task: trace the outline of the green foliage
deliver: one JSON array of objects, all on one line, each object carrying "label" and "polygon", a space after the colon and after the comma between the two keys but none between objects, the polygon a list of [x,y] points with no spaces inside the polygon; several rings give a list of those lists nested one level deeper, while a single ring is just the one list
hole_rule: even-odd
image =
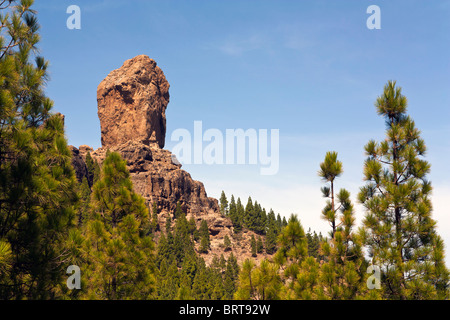
[{"label": "green foliage", "polygon": [[385,85],[383,94],[377,98],[376,105],[377,113],[384,118],[386,126],[386,139],[379,143],[372,140],[365,147],[367,158],[364,165],[364,178],[366,185],[361,188],[358,198],[367,211],[363,223],[365,229],[361,232],[373,263],[381,267],[384,280],[383,292],[385,298],[404,299],[448,298],[448,290],[449,272],[443,265],[444,256],[440,238],[436,231],[436,222],[432,219],[431,184],[426,177],[430,170],[430,165],[424,158],[426,147],[414,122],[407,114],[407,100],[395,82],[390,81]]},{"label": "green foliage", "polygon": [[275,216],[273,210],[270,210],[268,215],[267,224],[267,230],[265,238],[265,246],[266,252],[267,254],[271,254],[275,253],[277,246],[277,238],[280,231],[280,229],[277,224]]},{"label": "green foliage", "polygon": [[[330,184],[330,186],[326,186],[321,189],[322,193],[324,197],[329,199],[325,207],[322,212],[322,218],[328,221],[332,227],[331,234],[331,238],[334,238],[334,234],[336,231],[336,226],[337,214],[338,208],[336,208],[334,187],[334,180],[338,177],[343,173],[343,169],[342,162],[337,160],[337,152],[327,152],[324,161],[320,165],[320,169],[318,173],[321,178],[326,182]],[[340,208],[345,211],[345,203],[340,202]],[[345,193],[345,190],[341,190],[341,193]]]},{"label": "green foliage", "polygon": [[[232,195],[229,202],[223,190],[219,201],[221,214],[230,218],[234,229],[234,240],[238,241],[243,229],[251,230],[251,253],[254,258],[265,252],[273,257],[255,262],[247,258],[239,267],[228,235],[224,238],[223,253],[220,258],[214,256],[209,266],[199,253],[210,254],[211,242],[207,222],[202,220],[198,229],[194,215],[188,220],[179,201],[174,212],[159,212],[157,201],[153,202],[150,215],[148,203],[135,192],[125,162],[118,153],[108,151],[101,168],[88,152],[86,156],[87,177],[77,183],[71,161],[73,156],[67,146],[62,117],[51,113],[53,103],[44,93],[48,72],[48,62],[38,55],[39,28],[32,0],[2,1],[0,37],[0,299],[311,299],[449,299],[449,271],[445,265],[443,239],[436,233],[436,222],[432,219],[431,184],[427,178],[431,165],[425,160],[426,146],[413,120],[407,115],[407,100],[395,82],[389,80],[375,105],[377,113],[385,119],[387,135],[382,142],[369,141],[365,147],[364,179],[366,184],[359,190],[358,199],[366,211],[362,227],[355,232],[354,206],[346,189],[335,190],[336,178],[343,174],[343,165],[335,152],[327,152],[318,172],[325,185],[320,189],[327,202],[320,216],[331,226],[330,239],[309,230],[306,234],[298,217],[292,214],[289,220],[263,208],[249,197],[246,206]],[[80,265],[82,272],[82,289],[69,291],[65,285],[67,265]],[[382,290],[368,290],[367,285],[369,263],[381,266]],[[166,215],[165,228],[157,222]],[[367,249],[369,261],[364,258],[364,245]]]},{"label": "green foliage", "polygon": [[[195,253],[193,243],[189,243],[185,246],[186,252],[181,266],[177,267],[177,262],[173,259],[171,264],[164,258],[161,259],[157,280],[157,290],[156,299],[183,299],[187,300],[194,299],[212,300],[231,299],[235,293],[238,274],[237,262],[232,253],[227,261],[221,256],[220,260],[214,257],[210,266],[206,266],[205,261]],[[161,243],[166,242],[165,237],[162,236],[159,243],[162,249]],[[163,254],[163,251],[157,254]]]},{"label": "green foliage", "polygon": [[[224,208],[229,208],[226,212],[227,216],[230,218],[234,228],[234,232],[237,234],[244,228],[255,232],[261,235],[265,235],[270,227],[275,227],[274,220],[275,222],[275,217],[269,217],[265,209],[255,200],[254,204],[250,196],[244,209],[240,198],[238,198],[236,202],[234,195],[231,196],[229,206],[224,192],[222,192],[220,203],[223,203]],[[281,228],[281,221],[277,226],[278,232]],[[279,233],[272,229],[272,237],[275,238],[273,234]],[[270,222],[269,219],[273,219]]]},{"label": "green foliage", "polygon": [[257,255],[257,246],[255,236],[252,234],[250,242],[251,250],[252,257],[256,257]]},{"label": "green foliage", "polygon": [[239,233],[243,229],[244,225],[244,221],[243,221],[245,213],[245,210],[243,206],[240,198],[238,198],[236,204],[236,215],[233,221],[233,218],[230,213],[230,216],[232,219],[233,224],[235,233]]},{"label": "green foliage", "polygon": [[77,208],[78,224],[80,227],[89,216],[90,209],[90,205],[91,189],[90,189],[88,181],[86,177],[84,177],[81,184],[79,186],[79,198],[80,200]]},{"label": "green foliage", "polygon": [[243,220],[244,227],[249,228],[247,229],[254,230],[256,227],[256,219],[257,219],[256,215],[256,211],[253,205],[253,203],[251,197],[249,197],[246,206],[245,205],[245,210]]},{"label": "green foliage", "polygon": [[77,202],[76,182],[71,161],[71,153],[68,148],[64,133],[64,125],[60,116],[50,113],[54,103],[43,93],[48,77],[47,70],[48,62],[38,55],[39,27],[35,13],[31,8],[33,1],[9,1],[1,8],[0,49],[0,269],[0,299],[45,299],[59,297],[61,293],[58,287],[63,278],[67,256],[66,241],[69,231],[76,223],[74,208]]},{"label": "green foliage", "polygon": [[[337,160],[337,152],[327,152],[324,162],[320,166],[319,174],[323,180],[330,182],[330,187],[327,186],[322,188],[322,193],[324,197],[328,198],[326,206],[322,212],[322,218],[329,222],[332,229],[330,233],[331,239],[322,241],[315,239],[310,235],[308,239],[311,244],[309,248],[310,254],[320,258],[325,261],[320,265],[319,272],[321,287],[309,292],[308,296],[312,296],[321,297],[329,299],[353,299],[361,295],[365,292],[364,287],[364,281],[365,277],[363,265],[365,261],[363,256],[361,239],[357,235],[353,233],[353,229],[355,220],[353,204],[350,199],[350,193],[343,188],[335,195],[334,188],[335,178],[343,173],[343,167],[341,162]],[[318,253],[317,250],[317,245],[321,246]],[[305,291],[301,293],[304,295]]]},{"label": "green foliage", "polygon": [[160,230],[160,228],[158,220],[158,213],[159,215],[157,204],[155,201],[152,206],[151,221],[150,228],[152,233],[154,233]]},{"label": "green foliage", "polygon": [[332,182],[334,181],[336,177],[338,177],[342,174],[343,170],[342,166],[342,162],[337,160],[337,153],[335,152],[327,152],[325,158],[324,163],[323,161],[320,165],[320,169],[318,173],[321,178],[325,181],[328,182]]},{"label": "green foliage", "polygon": [[2,240],[1,242],[0,240],[0,272],[2,276],[6,277],[10,275],[10,271],[12,267],[13,260],[13,256],[10,243]]},{"label": "green foliage", "polygon": [[229,212],[228,207],[228,201],[224,192],[223,190],[221,193],[221,196],[219,200],[220,208],[220,213],[223,215],[228,215]]},{"label": "green foliage", "polygon": [[261,253],[263,253],[264,247],[261,237],[259,236],[256,242],[256,250],[258,254]]},{"label": "green foliage", "polygon": [[194,244],[190,232],[190,228],[189,223],[186,218],[184,213],[182,212],[178,218],[175,223],[175,227],[173,247],[174,252],[176,261],[178,266],[182,266],[183,263],[186,258],[187,257],[194,254]]},{"label": "green foliage", "polygon": [[282,274],[285,283],[287,287],[286,290],[291,291],[293,290],[296,278],[299,272],[302,261],[308,257],[308,248],[307,239],[303,228],[296,215],[291,215],[289,222],[286,227],[284,227],[278,237],[279,248],[274,257],[274,262],[281,266],[284,266],[284,270]]},{"label": "green foliage", "polygon": [[320,243],[324,241],[324,240],[321,234],[317,235],[315,231],[311,234],[311,229],[309,229],[306,235],[308,244],[308,255],[317,259],[322,258],[319,253]]},{"label": "green foliage", "polygon": [[84,260],[83,266],[84,274],[89,281],[85,283],[85,288],[82,292],[82,296],[89,299],[148,299],[153,297],[155,289],[154,244],[148,233],[149,212],[143,198],[134,192],[125,161],[117,153],[109,152],[103,163],[100,178],[94,185],[91,201],[92,215],[86,225],[83,256]]},{"label": "green foliage", "polygon": [[239,281],[238,288],[235,295],[235,298],[241,300],[247,300],[251,299],[264,300],[268,299],[272,300],[279,299],[279,295],[282,284],[277,265],[268,261],[267,259],[263,259],[257,267],[251,260],[247,259],[243,263],[242,267],[239,274]]},{"label": "green foliage", "polygon": [[183,214],[184,214],[183,210],[182,210],[180,202],[178,200],[174,214],[174,219],[180,218],[179,217]]},{"label": "green foliage", "polygon": [[210,238],[208,226],[206,220],[202,220],[201,223],[199,230],[200,240],[200,247],[199,251],[203,253],[207,253],[209,251],[210,247]]},{"label": "green foliage", "polygon": [[224,240],[224,250],[227,251],[231,250],[231,241],[228,236],[229,235],[225,235]]},{"label": "green foliage", "polygon": [[200,237],[200,235],[199,231],[196,226],[195,218],[192,215],[188,222],[189,226],[189,233],[191,234],[194,241],[199,241]]},{"label": "green foliage", "polygon": [[224,298],[227,299],[233,299],[233,297],[237,287],[237,283],[239,275],[239,268],[236,257],[231,253],[227,261],[226,268],[224,276],[224,290],[225,294]]},{"label": "green foliage", "polygon": [[280,247],[276,255],[277,255],[276,259],[280,262],[285,261],[286,259],[294,263],[297,263],[307,256],[308,249],[306,236],[303,227],[300,222],[296,215],[291,215],[287,227],[283,228],[279,236],[279,243]]}]

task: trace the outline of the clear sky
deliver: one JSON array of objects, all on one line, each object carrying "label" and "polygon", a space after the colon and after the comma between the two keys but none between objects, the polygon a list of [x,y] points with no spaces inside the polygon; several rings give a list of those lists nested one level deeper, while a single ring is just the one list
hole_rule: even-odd
[{"label": "clear sky", "polygon": [[[262,176],[257,165],[183,165],[193,178],[203,182],[209,195],[218,198],[221,191],[241,197],[245,203],[248,196],[285,216],[297,213],[305,227],[325,233],[329,230],[327,223],[319,218],[324,202],[320,190],[322,184],[317,175],[319,164],[328,150],[337,151],[344,165],[344,174],[337,182],[337,188],[344,187],[351,191],[353,200],[362,184],[363,146],[371,139],[383,139],[385,122],[375,113],[374,102],[388,80],[396,80],[409,100],[409,113],[416,122],[428,147],[427,159],[433,164],[430,179],[434,186],[434,215],[448,248],[450,244],[450,214],[446,204],[450,194],[450,172],[447,167],[450,156],[450,0],[414,0],[284,1],[248,0],[142,1],[104,0],[36,0],[35,6],[41,26],[41,54],[50,61],[51,79],[46,93],[55,101],[55,111],[65,114],[68,140],[74,146],[86,144],[96,148],[100,147],[100,127],[97,115],[96,93],[97,85],[111,71],[121,66],[124,61],[140,54],[146,54],[155,60],[164,72],[170,84],[170,101],[167,111],[167,129],[166,148],[171,150],[177,142],[170,141],[171,132],[182,127],[193,131],[194,120],[202,120],[204,129],[280,129],[280,165],[277,175]],[[73,3],[81,8],[81,30],[68,30],[66,8]],[[368,5],[378,5],[381,10],[381,30],[369,30],[366,25]],[[357,217],[360,222],[364,211],[357,205]]]}]

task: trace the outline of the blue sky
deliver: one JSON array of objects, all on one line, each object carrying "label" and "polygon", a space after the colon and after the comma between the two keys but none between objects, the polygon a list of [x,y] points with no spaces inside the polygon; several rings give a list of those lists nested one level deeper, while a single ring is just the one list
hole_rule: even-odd
[{"label": "blue sky", "polygon": [[[369,139],[383,139],[385,122],[375,113],[374,102],[388,80],[397,80],[409,102],[409,110],[429,148],[427,159],[432,163],[431,180],[434,186],[434,217],[438,220],[439,230],[448,245],[450,241],[450,219],[446,203],[450,190],[450,174],[446,161],[450,156],[450,18],[450,1],[401,0],[297,1],[240,1],[199,0],[193,1],[117,1],[37,0],[35,6],[41,26],[41,53],[50,63],[51,80],[46,91],[55,103],[55,110],[65,114],[67,136],[70,144],[77,146],[86,144],[96,148],[100,147],[100,126],[97,116],[96,93],[97,85],[111,71],[121,66],[124,61],[140,54],[146,54],[158,62],[170,84],[170,101],[167,111],[167,129],[166,148],[170,150],[176,144],[170,140],[171,133],[178,128],[192,130],[194,121],[201,120],[204,128],[280,129],[280,170],[275,176],[260,176],[258,167],[247,165],[184,165],[195,179],[203,181],[209,196],[219,197],[221,189],[245,199],[250,196],[267,208],[272,208],[283,215],[298,214],[305,227],[326,233],[330,228],[319,218],[324,202],[320,193],[321,182],[317,175],[318,167],[327,150],[336,150],[343,162],[345,172],[336,184],[350,190],[354,199],[362,183],[363,148]],[[81,30],[66,29],[66,8],[73,3],[81,8]],[[370,30],[366,27],[367,7],[374,4],[381,8],[381,30]],[[363,215],[362,209],[357,207],[359,222]]]}]

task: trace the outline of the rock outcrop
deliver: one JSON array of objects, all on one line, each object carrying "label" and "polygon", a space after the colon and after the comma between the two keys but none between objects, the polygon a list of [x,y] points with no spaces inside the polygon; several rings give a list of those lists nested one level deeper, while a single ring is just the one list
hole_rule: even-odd
[{"label": "rock outcrop", "polygon": [[84,162],[88,153],[101,165],[108,150],[119,153],[126,160],[135,191],[145,198],[149,207],[156,203],[160,213],[158,217],[160,226],[164,230],[166,216],[174,213],[178,201],[188,218],[193,217],[199,227],[202,220],[206,220],[211,236],[211,254],[202,254],[206,262],[210,263],[214,255],[229,255],[231,251],[225,250],[223,242],[226,235],[231,239],[233,251],[239,262],[250,255],[250,236],[252,232],[245,232],[236,238],[233,233],[233,226],[230,219],[220,214],[217,200],[207,196],[203,183],[192,179],[189,173],[183,170],[170,151],[163,149],[165,141],[166,125],[165,111],[169,101],[169,85],[162,71],[153,60],[146,56],[140,55],[125,62],[122,67],[111,72],[100,84],[97,91],[98,115],[100,119],[102,148],[95,150],[85,144],[77,148],[72,147],[73,163],[80,181],[87,171]]},{"label": "rock outcrop", "polygon": [[204,185],[200,182],[192,179],[189,173],[181,169],[181,165],[173,163],[171,152],[160,148],[154,145],[148,146],[138,141],[133,140],[108,148],[103,147],[92,152],[91,156],[101,164],[105,157],[107,150],[120,153],[123,158],[127,161],[127,166],[136,192],[143,196],[150,203],[157,202],[159,210],[163,211],[174,212],[178,201],[183,209],[188,214],[200,215],[212,212],[217,213],[219,212],[217,199],[207,197]]},{"label": "rock outcrop", "polygon": [[[121,68],[113,71],[100,83],[97,90],[98,112],[101,128],[101,135],[102,147],[92,152],[91,156],[101,164],[108,149],[120,153],[127,163],[135,190],[140,194],[150,203],[156,202],[160,210],[166,210],[173,213],[178,201],[187,214],[199,214],[209,212],[219,212],[216,199],[208,198],[203,184],[192,179],[188,172],[180,169],[181,165],[172,161],[173,155],[167,150],[162,149],[165,143],[166,125],[165,111],[169,101],[169,84],[165,77],[163,72],[157,65],[155,61],[144,55],[140,55],[132,59],[126,61]],[[82,154],[89,152],[89,146],[81,146]]]},{"label": "rock outcrop", "polygon": [[169,84],[165,77],[163,72],[157,65],[155,61],[144,55],[125,61],[122,67],[111,72],[99,85],[97,91],[98,112],[101,128],[101,141],[103,147],[113,147],[131,140],[139,141],[147,145],[155,142],[162,149],[165,143],[166,123],[165,111],[169,101]]}]

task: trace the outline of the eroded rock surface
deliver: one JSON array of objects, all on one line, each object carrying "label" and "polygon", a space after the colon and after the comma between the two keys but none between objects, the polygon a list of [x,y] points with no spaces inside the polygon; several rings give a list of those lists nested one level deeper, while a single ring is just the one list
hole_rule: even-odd
[{"label": "eroded rock surface", "polygon": [[98,114],[101,127],[101,141],[103,147],[109,147],[116,146],[131,140],[135,140],[147,145],[155,142],[162,149],[165,143],[166,125],[165,111],[169,101],[169,84],[163,72],[157,65],[155,61],[144,55],[140,55],[125,62],[122,67],[111,72],[99,85],[97,89]]},{"label": "eroded rock surface", "polygon": [[[201,220],[206,220],[211,236],[211,254],[201,254],[207,263],[211,262],[213,256],[223,254],[227,257],[232,251],[239,261],[251,257],[249,239],[252,232],[246,232],[235,236],[233,228],[230,218],[221,216],[217,200],[207,196],[204,184],[193,179],[189,173],[181,169],[181,165],[173,159],[171,152],[163,149],[165,143],[166,125],[165,111],[169,102],[169,83],[155,61],[143,54],[125,62],[121,68],[113,71],[99,84],[97,92],[98,114],[100,120],[102,147],[96,150],[84,144],[78,148],[72,147],[73,163],[80,181],[87,172],[85,161],[88,152],[101,165],[106,156],[106,151],[118,152],[126,160],[135,191],[146,199],[149,207],[156,203],[160,213],[158,217],[160,225],[164,228],[166,216],[175,213],[176,204],[179,202],[188,219],[193,216],[199,228]],[[232,243],[232,250],[225,250],[223,243],[225,235],[229,237]]]}]

